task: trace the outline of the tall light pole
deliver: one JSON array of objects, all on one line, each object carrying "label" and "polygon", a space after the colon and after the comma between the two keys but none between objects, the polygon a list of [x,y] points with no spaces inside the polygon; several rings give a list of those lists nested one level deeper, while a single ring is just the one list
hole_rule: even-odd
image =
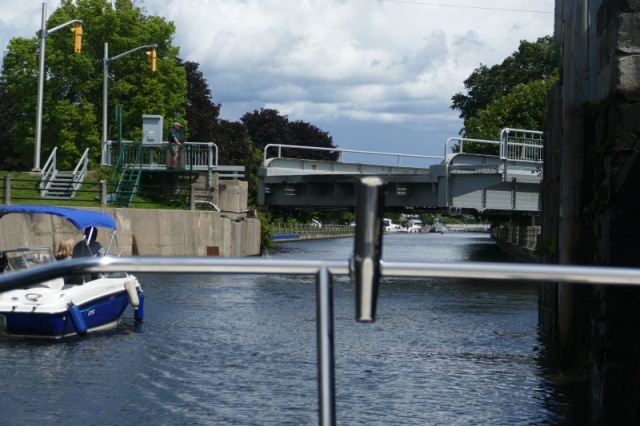
[{"label": "tall light pole", "polygon": [[42,13],[41,28],[39,32],[40,41],[39,62],[37,100],[36,123],[36,128],[34,154],[34,166],[32,171],[37,172],[41,172],[40,165],[41,144],[42,122],[43,96],[44,76],[45,45],[47,35],[74,23],[82,24],[83,20],[73,20],[47,31],[46,26],[46,3],[42,3]]},{"label": "tall light pole", "polygon": [[[112,58],[108,58],[108,42],[105,42],[104,47],[103,70],[103,123],[102,132],[101,155],[101,164],[104,166],[109,165],[107,160],[108,124],[108,67],[110,63],[120,58],[142,49],[147,49],[151,48],[155,51],[157,44],[146,45],[137,47]],[[152,62],[152,71],[155,71],[155,62]],[[156,61],[154,56],[152,61]]]}]

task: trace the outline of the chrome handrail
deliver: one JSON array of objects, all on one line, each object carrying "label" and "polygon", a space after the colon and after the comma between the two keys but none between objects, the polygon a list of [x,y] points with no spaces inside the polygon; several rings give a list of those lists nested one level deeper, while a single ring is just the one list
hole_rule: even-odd
[{"label": "chrome handrail", "polygon": [[[117,272],[162,273],[246,275],[260,274],[279,275],[302,275],[315,277],[316,291],[318,357],[317,361],[319,386],[319,424],[328,425],[335,424],[333,330],[333,302],[332,277],[351,275],[350,261],[332,261],[326,260],[308,261],[288,259],[191,257],[132,256],[123,257],[83,258],[51,263],[31,269],[8,274],[0,274],[0,292],[47,280],[74,274]],[[631,268],[553,265],[536,265],[474,262],[440,263],[384,262],[380,262],[380,276],[386,277],[462,278],[467,279],[488,279],[498,281],[510,281],[514,280],[590,284],[640,286],[640,269]],[[447,280],[442,284],[460,285]]]}]

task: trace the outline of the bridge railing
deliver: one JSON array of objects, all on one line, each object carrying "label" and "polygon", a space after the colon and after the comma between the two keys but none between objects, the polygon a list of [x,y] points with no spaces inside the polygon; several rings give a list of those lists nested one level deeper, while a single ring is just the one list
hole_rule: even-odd
[{"label": "bridge railing", "polygon": [[[217,144],[210,142],[185,142],[180,155],[180,167],[192,171],[206,171],[208,175],[208,180],[211,185],[213,173],[218,173],[221,178],[240,179],[244,177],[245,166],[219,165],[219,150]],[[117,141],[107,141],[107,166],[113,166],[117,159],[121,149],[123,154],[122,163],[128,165],[135,164],[144,169],[153,169],[164,168],[168,163],[168,152],[169,144],[165,142],[157,144],[143,144],[142,148],[143,152],[141,163],[136,163],[136,159],[138,147],[141,142],[137,141],[122,141],[119,146]]]},{"label": "bridge railing", "polygon": [[537,162],[543,163],[543,139],[542,141],[543,132],[530,130],[504,128],[500,134],[500,155],[501,159]]},{"label": "bridge railing", "polygon": [[458,149],[459,149],[458,153],[464,153],[464,143],[495,145],[500,145],[500,142],[498,141],[468,138],[456,137],[449,137],[445,143],[445,157],[450,153],[451,149],[450,143],[454,142],[458,143]]},{"label": "bridge railing", "polygon": [[[211,142],[185,142],[182,152],[185,169],[205,170],[210,167],[215,168],[218,166],[218,158],[219,154],[217,145]],[[107,164],[113,167],[113,161],[118,157],[121,146],[125,154],[123,159],[126,165],[135,161],[135,152],[137,152],[138,146],[141,142],[137,141],[121,141],[119,146],[118,142],[112,141],[107,141],[108,149]],[[160,144],[143,144],[143,158],[141,166],[151,167],[166,164],[166,152],[169,147],[169,143],[162,143]]]},{"label": "bridge railing", "polygon": [[[305,146],[281,144],[269,144],[265,146],[263,155],[264,163],[273,158],[282,158],[282,149],[293,149],[311,151],[337,152],[339,155],[337,162],[346,162],[344,159],[345,154],[366,155],[383,156],[393,158],[396,162],[395,166],[401,166],[402,159],[416,159],[443,160],[445,157],[429,155],[408,154],[384,152],[368,151],[348,149],[338,148],[326,148]],[[273,153],[275,151],[277,153],[274,157],[269,157],[269,153]]]}]

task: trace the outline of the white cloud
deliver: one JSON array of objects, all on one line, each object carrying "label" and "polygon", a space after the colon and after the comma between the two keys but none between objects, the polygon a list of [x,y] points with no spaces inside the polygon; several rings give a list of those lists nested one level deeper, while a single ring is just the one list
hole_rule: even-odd
[{"label": "white cloud", "polygon": [[[198,62],[213,94],[214,101],[222,104],[222,117],[234,121],[247,112],[263,107],[277,109],[291,119],[311,122],[334,136],[334,142],[343,147],[358,143],[358,132],[367,133],[365,127],[380,129],[380,137],[392,135],[395,128],[402,136],[423,140],[433,137],[455,136],[461,125],[456,112],[450,110],[451,97],[464,89],[463,82],[479,64],[494,65],[517,50],[520,40],[534,40],[553,32],[553,13],[516,12],[512,9],[553,12],[554,0],[494,0],[489,4],[475,0],[459,0],[454,4],[445,1],[432,2],[413,1],[337,0],[303,0],[285,2],[278,0],[136,0],[151,13],[175,22],[177,30],[175,41],[184,60]],[[0,44],[5,45],[12,36],[33,36],[39,27],[41,4],[29,1],[0,0],[3,13],[0,19]],[[49,15],[60,2],[49,0]]]}]

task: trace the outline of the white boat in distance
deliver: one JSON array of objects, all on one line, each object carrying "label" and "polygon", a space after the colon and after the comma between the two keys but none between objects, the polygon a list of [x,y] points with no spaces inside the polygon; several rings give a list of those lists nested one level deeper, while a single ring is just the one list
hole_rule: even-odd
[{"label": "white boat in distance", "polygon": [[423,226],[424,228],[423,222],[419,219],[412,219],[407,222],[407,232],[410,233],[419,233],[423,232]]},{"label": "white boat in distance", "polygon": [[387,218],[384,218],[382,222],[383,226],[383,231],[384,231],[388,233],[395,233],[402,232],[406,233],[407,229],[398,224],[394,223],[391,219]]},{"label": "white boat in distance", "polygon": [[[132,304],[134,311],[134,319],[140,322],[143,318],[144,297],[139,283],[135,276],[124,273],[112,273],[103,275],[80,277],[80,284],[68,284],[63,277],[26,286],[19,286],[9,283],[0,288],[0,335],[12,337],[47,338],[56,339],[73,335],[83,335],[89,332],[116,327],[127,307]],[[106,251],[108,254],[115,239],[116,223],[112,217],[104,213],[52,206],[0,206],[0,219],[10,213],[53,215],[64,218],[80,230],[92,227],[105,228],[114,231]],[[0,274],[11,274],[22,270],[41,267],[49,263],[57,262],[50,247],[28,247],[26,248],[0,249]],[[58,262],[69,262],[72,260],[62,260]]]}]

